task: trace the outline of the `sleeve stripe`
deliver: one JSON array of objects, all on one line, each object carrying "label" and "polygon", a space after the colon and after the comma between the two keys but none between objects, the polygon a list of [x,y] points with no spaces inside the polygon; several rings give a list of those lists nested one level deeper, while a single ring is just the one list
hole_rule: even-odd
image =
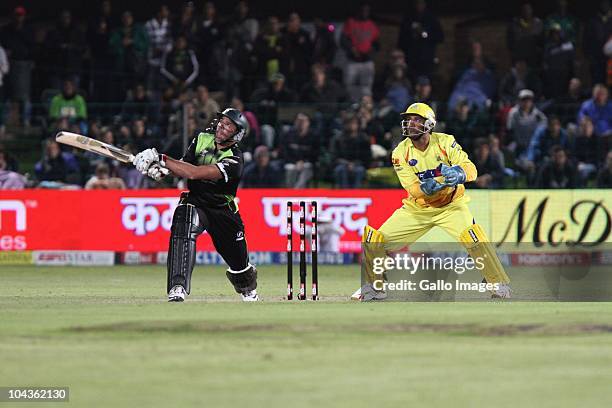
[{"label": "sleeve stripe", "polygon": [[229,179],[226,171],[224,167],[223,163],[216,163],[216,165],[219,169],[223,175],[224,177],[225,182],[228,182]]}]

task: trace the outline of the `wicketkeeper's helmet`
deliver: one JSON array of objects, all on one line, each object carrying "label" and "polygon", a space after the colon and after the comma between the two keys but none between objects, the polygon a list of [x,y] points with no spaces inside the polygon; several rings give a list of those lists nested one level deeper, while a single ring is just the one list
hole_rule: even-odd
[{"label": "wicketkeeper's helmet", "polygon": [[411,115],[417,115],[425,119],[424,127],[423,132],[427,133],[432,131],[436,124],[435,114],[433,110],[427,104],[423,103],[414,103],[407,107],[405,112],[401,113],[402,119],[401,123],[402,129],[402,133],[404,136],[408,136],[408,121],[406,120],[406,116]]}]

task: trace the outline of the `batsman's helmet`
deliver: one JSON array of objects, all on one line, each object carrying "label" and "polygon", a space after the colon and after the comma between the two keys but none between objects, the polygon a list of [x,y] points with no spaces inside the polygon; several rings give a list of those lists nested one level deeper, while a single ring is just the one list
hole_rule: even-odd
[{"label": "batsman's helmet", "polygon": [[237,131],[233,135],[231,140],[235,142],[240,142],[244,136],[246,136],[249,132],[249,126],[248,122],[246,118],[241,111],[233,108],[227,108],[221,112],[217,114],[219,120],[223,116],[224,116],[231,120],[237,127]]},{"label": "batsman's helmet", "polygon": [[402,129],[402,133],[404,136],[408,136],[408,120],[406,120],[406,116],[411,115],[417,115],[425,119],[423,133],[427,133],[432,131],[436,124],[435,114],[431,107],[424,103],[413,103],[407,108],[405,112],[401,113],[402,119],[401,123]]}]

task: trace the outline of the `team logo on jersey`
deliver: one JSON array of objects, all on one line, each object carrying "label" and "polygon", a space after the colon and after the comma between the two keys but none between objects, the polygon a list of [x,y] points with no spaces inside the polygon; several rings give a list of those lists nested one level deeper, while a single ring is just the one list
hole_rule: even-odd
[{"label": "team logo on jersey", "polygon": [[416,166],[418,162],[416,159],[412,159],[410,160],[409,160],[408,164],[411,166]]},{"label": "team logo on jersey", "polygon": [[429,169],[421,172],[417,172],[416,174],[421,181],[428,179],[442,176],[441,169],[442,164],[440,164],[437,168],[433,169]]},{"label": "team logo on jersey", "polygon": [[236,241],[239,241],[244,240],[244,233],[243,231],[239,231],[237,234],[236,239]]}]

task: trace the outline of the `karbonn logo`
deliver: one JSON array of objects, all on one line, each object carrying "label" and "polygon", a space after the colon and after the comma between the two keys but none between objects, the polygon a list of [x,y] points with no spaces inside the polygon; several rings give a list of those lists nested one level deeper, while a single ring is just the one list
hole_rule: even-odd
[{"label": "karbonn logo", "polygon": [[3,215],[9,212],[15,212],[15,227],[16,231],[26,231],[26,208],[22,201],[16,200],[0,200],[0,230],[5,227],[2,222]]}]

